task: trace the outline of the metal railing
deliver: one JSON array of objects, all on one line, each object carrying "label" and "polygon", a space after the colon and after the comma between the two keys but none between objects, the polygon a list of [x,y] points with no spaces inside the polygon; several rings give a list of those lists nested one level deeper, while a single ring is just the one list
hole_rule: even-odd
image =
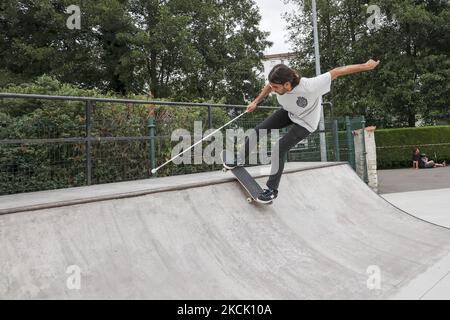
[{"label": "metal railing", "polygon": [[[148,118],[147,126],[145,135],[123,136],[94,136],[93,131],[93,112],[94,108],[103,103],[120,104],[130,105],[161,106],[187,108],[207,108],[207,126],[209,129],[213,128],[214,117],[212,112],[213,108],[223,108],[227,110],[242,110],[246,108],[246,105],[235,105],[204,103],[140,100],[88,97],[58,96],[29,94],[5,93],[0,93],[0,99],[16,99],[79,102],[84,103],[84,128],[80,129],[80,133],[84,132],[84,136],[72,137],[37,138],[35,139],[23,138],[3,139],[0,135],[0,146],[16,145],[71,144],[79,144],[84,145],[84,184],[89,185],[93,184],[93,175],[96,168],[92,165],[97,159],[93,157],[93,144],[103,142],[144,142],[148,144],[148,172],[157,165],[157,160],[156,150],[164,139],[169,139],[171,136],[157,135],[157,130],[158,123],[154,117]],[[320,132],[318,131],[308,138],[314,147],[309,150],[309,156],[306,148],[293,148],[289,161],[295,161],[295,157],[300,155],[299,161],[305,161],[305,156],[311,161],[320,161],[320,159],[315,159],[316,155],[320,153],[316,140]],[[330,141],[333,146],[330,159],[341,160],[340,152],[337,120],[332,119],[327,126],[333,129],[328,131],[324,131],[333,137]],[[250,120],[246,120],[245,125],[251,128],[255,126],[256,116]],[[258,110],[268,111],[278,109],[278,107],[260,106]],[[351,147],[353,139],[349,139],[347,142],[350,152],[348,157],[351,162]],[[331,115],[333,118],[333,109],[331,103],[324,103],[324,106],[331,107]],[[36,191],[31,187],[27,189],[20,190],[20,192],[31,191]],[[138,175],[129,179],[139,179]],[[0,175],[4,172],[0,168]]]}]

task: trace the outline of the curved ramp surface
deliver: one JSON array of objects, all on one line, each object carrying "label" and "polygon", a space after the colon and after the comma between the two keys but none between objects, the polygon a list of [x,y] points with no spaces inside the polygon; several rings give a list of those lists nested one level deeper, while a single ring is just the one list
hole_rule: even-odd
[{"label": "curved ramp surface", "polygon": [[[246,203],[246,193],[230,175],[216,172],[176,177],[1,197],[0,236],[0,298],[69,299],[141,299],[363,299],[422,298],[450,270],[447,262],[450,252],[450,230],[421,221],[394,207],[370,190],[346,164],[302,164],[288,163],[280,188],[280,196],[272,206],[263,206]],[[267,167],[250,168],[262,185],[268,172]],[[76,279],[77,271],[81,272],[81,278]]]}]

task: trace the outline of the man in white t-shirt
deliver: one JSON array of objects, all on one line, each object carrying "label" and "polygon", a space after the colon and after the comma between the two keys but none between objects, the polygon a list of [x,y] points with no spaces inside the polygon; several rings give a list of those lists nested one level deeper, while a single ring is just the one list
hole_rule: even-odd
[{"label": "man in white t-shirt", "polygon": [[[372,70],[378,66],[379,62],[372,59],[363,64],[353,65],[337,68],[319,76],[312,78],[301,77],[293,70],[283,64],[276,65],[269,75],[269,84],[265,86],[261,93],[247,108],[247,112],[253,112],[269,93],[273,92],[277,93],[277,99],[282,108],[273,114],[255,128],[258,138],[260,129],[272,130],[291,126],[288,132],[278,142],[272,152],[272,165],[271,174],[267,183],[267,187],[257,199],[262,203],[270,203],[277,197],[279,185],[288,151],[316,130],[320,121],[322,104],[321,97],[330,91],[331,81],[336,79],[340,76]],[[250,140],[247,136],[245,147],[240,153],[240,158],[246,160],[241,163],[223,164],[229,169],[247,162],[250,154]]]}]

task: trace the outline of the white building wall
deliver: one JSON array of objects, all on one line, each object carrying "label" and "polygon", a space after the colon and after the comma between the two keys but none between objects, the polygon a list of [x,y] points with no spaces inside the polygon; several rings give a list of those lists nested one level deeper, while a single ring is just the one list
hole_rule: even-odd
[{"label": "white building wall", "polygon": [[263,61],[264,69],[264,78],[267,82],[268,81],[268,77],[270,72],[273,68],[275,66],[278,64],[284,64],[288,66],[290,65],[289,63],[289,59],[287,58],[270,58],[268,59]]}]

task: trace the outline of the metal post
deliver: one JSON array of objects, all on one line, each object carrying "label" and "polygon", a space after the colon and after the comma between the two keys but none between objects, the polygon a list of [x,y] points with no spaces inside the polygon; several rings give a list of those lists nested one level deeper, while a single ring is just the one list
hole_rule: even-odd
[{"label": "metal post", "polygon": [[[149,155],[151,170],[156,168],[156,156],[155,139],[156,133],[155,135],[156,129],[156,124],[155,119],[156,118],[152,117],[149,120],[148,124],[149,144]],[[156,172],[155,175],[151,175],[151,177],[156,177]]]},{"label": "metal post", "polygon": [[353,169],[356,170],[355,163],[354,148],[353,143],[353,139],[351,123],[350,119],[347,115],[346,118],[346,126],[347,138],[348,152],[348,156],[349,162]]},{"label": "metal post", "polygon": [[211,129],[212,127],[212,109],[211,111],[212,107],[210,106],[208,106],[208,128]]},{"label": "metal post", "polygon": [[[319,39],[318,35],[317,16],[317,11],[316,0],[312,0],[312,4],[313,26],[314,40],[315,56],[316,76],[319,76],[321,73],[320,60]],[[320,135],[321,157],[322,162],[327,162],[327,148],[325,130],[324,112],[322,107],[321,116],[319,124]]]},{"label": "metal post", "polygon": [[365,125],[366,123],[365,118],[363,115],[361,120],[362,128],[362,132],[363,150],[363,159],[364,163],[363,168],[363,180],[364,180],[367,185],[368,183],[368,174],[367,159],[367,155],[365,139]]},{"label": "metal post", "polygon": [[92,109],[92,102],[93,101],[89,100],[86,102],[85,115],[85,119],[86,117],[85,124],[86,128],[85,131],[85,135],[86,141],[85,145],[86,155],[86,181],[87,185],[91,185],[92,183],[92,164],[91,151],[92,145],[91,147],[92,139],[92,125],[91,121]]},{"label": "metal post", "polygon": [[[332,129],[332,134],[334,147],[335,161],[341,161],[336,159],[340,158],[339,154],[338,156],[339,150],[339,146],[336,150],[336,146],[340,145],[339,144],[338,142],[337,129],[337,125],[335,129],[334,124],[334,111],[333,104],[330,102],[324,102],[323,101],[322,106],[329,106],[330,108],[331,125]],[[325,134],[326,136],[326,131]]]},{"label": "metal post", "polygon": [[[291,162],[291,153],[290,149],[287,153],[286,160],[286,162]],[[281,131],[283,133],[283,137],[286,133],[287,135],[288,129],[286,128],[282,128]]]},{"label": "metal post", "polygon": [[335,159],[337,162],[341,161],[340,158],[340,152],[339,139],[338,120],[334,119],[333,122],[333,127],[334,143]]},{"label": "metal post", "polygon": [[320,56],[319,41],[318,32],[317,15],[317,11],[316,0],[312,0],[312,7],[313,23],[314,43],[315,55],[315,59],[316,75],[320,75],[321,71],[320,62]]}]

